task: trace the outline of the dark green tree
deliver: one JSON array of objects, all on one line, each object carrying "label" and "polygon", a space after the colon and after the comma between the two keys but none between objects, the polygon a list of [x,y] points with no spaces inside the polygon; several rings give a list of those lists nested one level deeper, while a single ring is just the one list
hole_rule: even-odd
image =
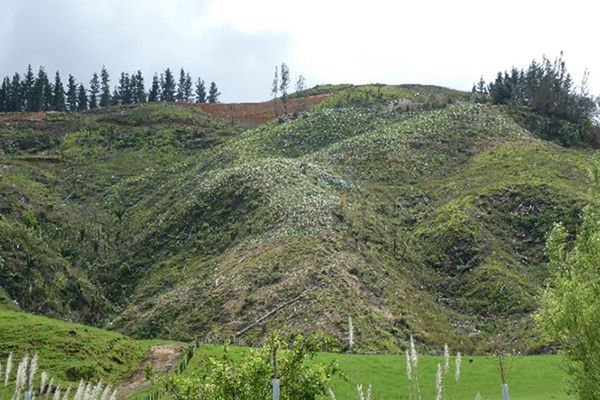
[{"label": "dark green tree", "polygon": [[55,82],[53,88],[52,105],[52,109],[56,111],[61,111],[61,112],[66,110],[65,97],[65,92],[64,87],[62,83],[59,71],[57,71],[55,77]]},{"label": "dark green tree", "polygon": [[162,93],[161,99],[162,101],[171,102],[175,101],[176,83],[173,75],[169,68],[167,68],[161,81],[161,95]]},{"label": "dark green tree", "polygon": [[67,87],[67,101],[68,109],[69,111],[73,111],[77,110],[77,84],[75,79],[73,75],[69,75]]},{"label": "dark green tree", "polygon": [[87,110],[88,106],[88,99],[86,90],[82,83],[80,84],[78,88],[77,101],[77,109],[81,111],[82,110]]},{"label": "dark green tree", "polygon": [[195,96],[196,94],[196,103],[206,103],[207,99],[207,95],[206,91],[205,82],[199,77],[196,83]]},{"label": "dark green tree", "polygon": [[10,79],[7,77],[5,77],[2,82],[2,84],[0,87],[0,112],[4,112],[8,111],[7,106],[8,101],[8,97],[10,90]]},{"label": "dark green tree", "polygon": [[189,102],[192,101],[193,93],[193,85],[191,76],[187,72],[185,79],[183,89],[183,98],[185,102]]},{"label": "dark green tree", "polygon": [[141,70],[138,70],[136,74],[132,74],[132,78],[133,84],[132,83],[133,97],[133,101],[136,103],[145,103],[147,100],[143,75]]},{"label": "dark green tree", "polygon": [[272,83],[271,92],[273,99],[275,116],[277,117],[278,116],[277,103],[277,98],[279,90],[279,85],[278,68],[276,65],[275,68],[274,77]]},{"label": "dark green tree", "polygon": [[156,73],[155,73],[153,77],[153,78],[150,90],[148,96],[148,102],[156,102],[160,101],[161,97],[160,82],[158,77]]},{"label": "dark green tree", "polygon": [[37,111],[43,111],[52,109],[53,105],[53,101],[52,99],[53,95],[52,86],[51,86],[47,75],[43,67],[40,66],[34,86],[32,101],[32,110]]},{"label": "dark green tree", "polygon": [[133,101],[133,92],[131,87],[131,83],[130,79],[129,74],[122,72],[117,89],[119,101],[120,104],[131,104]]},{"label": "dark green tree", "polygon": [[89,100],[89,108],[92,109],[97,108],[99,99],[98,98],[100,91],[100,81],[97,73],[94,73],[91,80],[90,79]]},{"label": "dark green tree", "polygon": [[15,73],[12,79],[9,101],[9,111],[18,112],[23,111],[23,98],[21,78],[19,74]]},{"label": "dark green tree", "polygon": [[220,94],[221,94],[218,90],[216,83],[213,80],[210,85],[208,99],[208,103],[218,103]]},{"label": "dark green tree", "polygon": [[105,107],[111,104],[110,81],[109,74],[105,66],[103,66],[100,74],[101,80],[101,88],[100,103],[100,107]]},{"label": "dark green tree", "polygon": [[180,70],[178,86],[177,87],[176,100],[180,102],[185,101],[185,92],[184,94],[185,88],[185,84],[186,76],[185,72],[183,68],[180,69]]},{"label": "dark green tree", "polygon": [[34,100],[35,91],[34,93],[35,77],[31,65],[28,65],[27,71],[24,77],[23,84],[23,94],[25,105],[25,111],[34,111],[35,99]]}]

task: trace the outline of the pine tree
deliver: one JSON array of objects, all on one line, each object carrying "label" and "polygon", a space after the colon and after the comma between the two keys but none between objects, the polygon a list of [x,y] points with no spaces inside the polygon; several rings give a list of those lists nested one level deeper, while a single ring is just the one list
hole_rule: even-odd
[{"label": "pine tree", "polygon": [[208,101],[208,103],[212,103],[213,104],[218,103],[218,99],[220,95],[220,93],[215,82],[211,82],[209,90]]},{"label": "pine tree", "polygon": [[100,83],[99,78],[97,73],[94,73],[91,80],[90,81],[90,85],[89,94],[90,92],[89,101],[89,109],[93,109],[98,107],[98,96],[100,92]]},{"label": "pine tree", "polygon": [[7,106],[8,100],[8,96],[10,89],[10,79],[7,77],[5,77],[2,82],[2,84],[0,87],[0,112],[4,112],[8,111]]},{"label": "pine tree", "polygon": [[196,96],[196,103],[206,103],[207,99],[207,95],[206,91],[205,82],[199,77],[196,84],[196,88],[195,92]]},{"label": "pine tree", "polygon": [[100,107],[105,107],[111,104],[110,83],[110,79],[109,74],[105,66],[103,66],[101,72],[101,88],[100,103]]},{"label": "pine tree", "polygon": [[189,102],[193,100],[192,98],[193,94],[193,88],[192,79],[188,72],[185,78],[184,84],[184,88],[183,93],[185,102]]},{"label": "pine tree", "polygon": [[48,77],[43,67],[40,66],[34,86],[33,90],[32,101],[32,107],[31,105],[33,111],[48,110],[52,109],[52,88],[49,82]]},{"label": "pine tree", "polygon": [[23,103],[22,88],[21,79],[19,73],[14,73],[11,85],[9,111],[18,112],[22,111],[23,107],[22,108]]},{"label": "pine tree", "polygon": [[285,63],[282,63],[280,70],[281,72],[281,79],[279,88],[281,93],[281,97],[284,108],[284,114],[288,114],[288,96],[287,91],[289,84],[290,77],[289,73],[289,69]]},{"label": "pine tree", "polygon": [[115,87],[111,96],[111,101],[110,105],[117,105],[121,104],[121,95],[118,89]]},{"label": "pine tree", "polygon": [[34,97],[34,93],[35,77],[33,73],[31,65],[29,65],[23,81],[23,94],[25,105],[25,111],[34,111],[33,107],[35,103]]},{"label": "pine tree", "polygon": [[82,110],[87,110],[88,106],[88,99],[86,90],[82,83],[81,85],[80,83],[78,90],[77,99],[77,109],[81,111]]},{"label": "pine tree", "polygon": [[161,95],[160,86],[160,82],[158,77],[156,73],[155,73],[152,81],[151,88],[148,95],[148,102],[156,102],[160,101]]},{"label": "pine tree", "polygon": [[139,103],[144,103],[147,101],[145,89],[144,79],[141,70],[138,70],[136,74],[132,75],[132,78],[135,77],[135,84],[131,86],[133,86],[133,92],[134,102]]},{"label": "pine tree", "polygon": [[67,101],[68,109],[69,111],[73,111],[77,110],[77,85],[74,76],[70,75],[69,74],[67,89]]},{"label": "pine tree", "polygon": [[185,72],[183,68],[180,69],[179,81],[177,89],[176,100],[180,102],[186,101],[185,100],[185,92],[184,94],[185,88],[185,82],[186,76]]},{"label": "pine tree", "polygon": [[171,102],[175,101],[175,97],[176,85],[173,75],[168,67],[165,71],[164,76],[161,87],[162,98],[161,99],[162,101]]},{"label": "pine tree", "polygon": [[116,89],[118,93],[119,103],[122,104],[131,104],[133,100],[132,97],[132,93],[129,74],[122,72],[119,81],[119,85]]},{"label": "pine tree", "polygon": [[[61,80],[59,71],[57,71],[55,76],[55,80],[52,101],[52,109],[56,111],[66,111],[65,98],[65,91]],[[69,84],[72,77],[71,75],[69,78]]]},{"label": "pine tree", "polygon": [[296,83],[296,94],[303,97],[300,97],[301,110],[304,110],[306,107],[306,102],[305,97],[302,93],[305,89],[305,78],[301,75],[300,75],[297,82]]}]

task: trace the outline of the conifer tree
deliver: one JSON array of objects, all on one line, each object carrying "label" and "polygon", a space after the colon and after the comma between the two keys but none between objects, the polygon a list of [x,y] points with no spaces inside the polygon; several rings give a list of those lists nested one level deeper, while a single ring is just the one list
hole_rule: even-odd
[{"label": "conifer tree", "polygon": [[179,81],[177,89],[176,100],[180,102],[185,101],[185,84],[186,76],[185,72],[183,68],[180,69]]},{"label": "conifer tree", "polygon": [[195,92],[196,96],[196,103],[206,103],[207,99],[207,95],[206,91],[205,82],[199,77],[196,84],[196,88]]},{"label": "conifer tree", "polygon": [[214,104],[214,103],[218,103],[218,99],[220,95],[220,93],[218,90],[216,83],[213,80],[210,85],[209,91],[208,102]]},{"label": "conifer tree", "polygon": [[98,107],[98,96],[100,92],[100,83],[99,79],[98,74],[94,72],[94,73],[91,80],[90,79],[89,100],[89,109],[93,109]]},{"label": "conifer tree", "polygon": [[101,72],[101,88],[100,103],[100,107],[105,107],[111,104],[110,83],[110,79],[109,74],[105,66],[103,66]]},{"label": "conifer tree", "polygon": [[77,109],[81,111],[82,110],[87,110],[88,106],[88,99],[86,90],[82,83],[80,84],[78,88],[77,99]]},{"label": "conifer tree", "polygon": [[[59,71],[57,71],[55,76],[55,80],[52,101],[52,109],[56,111],[66,111],[65,98],[65,91],[61,80]],[[73,76],[69,76],[69,83],[72,77]]]},{"label": "conifer tree", "polygon": [[7,110],[7,101],[8,95],[10,88],[10,79],[7,77],[5,77],[2,82],[2,84],[0,87],[0,112],[6,112]]},{"label": "conifer tree", "polygon": [[22,104],[23,100],[22,93],[22,87],[20,75],[17,73],[15,73],[12,80],[11,86],[9,111],[18,112],[22,111]]},{"label": "conifer tree", "polygon": [[160,101],[161,96],[160,87],[160,82],[157,74],[155,73],[153,77],[153,78],[150,90],[148,96],[148,102],[156,102]]},{"label": "conifer tree", "polygon": [[40,66],[34,86],[32,100],[32,111],[49,110],[52,108],[52,88],[49,82],[48,77],[43,67]]},{"label": "conifer tree", "polygon": [[145,103],[147,100],[146,96],[144,80],[143,75],[141,70],[138,70],[137,73],[132,75],[132,78],[136,78],[134,80],[135,83],[132,88],[133,92],[133,98],[135,103]]},{"label": "conifer tree", "polygon": [[122,72],[119,81],[119,85],[116,89],[118,93],[119,103],[122,104],[131,104],[133,100],[132,95],[131,84],[129,74]]},{"label": "conifer tree", "polygon": [[175,101],[175,97],[176,85],[173,75],[168,67],[165,71],[163,81],[162,79],[161,91],[162,95],[161,99],[162,101],[171,102]]},{"label": "conifer tree", "polygon": [[25,111],[33,111],[33,107],[35,103],[34,97],[34,93],[35,77],[33,73],[31,65],[29,63],[23,82],[23,94],[25,105]]},{"label": "conifer tree", "polygon": [[74,76],[70,75],[69,74],[67,89],[67,101],[68,109],[69,111],[73,111],[77,110],[77,85]]},{"label": "conifer tree", "polygon": [[193,88],[192,79],[188,72],[185,78],[184,84],[184,88],[183,93],[185,102],[189,102],[193,100],[192,98],[193,94]]},{"label": "conifer tree", "polygon": [[121,104],[121,101],[120,94],[119,90],[115,87],[111,96],[111,100],[110,105],[117,105]]}]

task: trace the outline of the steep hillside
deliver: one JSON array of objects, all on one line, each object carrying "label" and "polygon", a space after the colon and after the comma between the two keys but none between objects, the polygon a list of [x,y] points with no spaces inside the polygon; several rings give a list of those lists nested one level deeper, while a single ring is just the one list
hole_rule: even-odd
[{"label": "steep hillside", "polygon": [[[535,308],[535,294],[546,275],[543,241],[556,220],[575,232],[582,207],[588,202],[587,164],[592,153],[584,149],[568,149],[540,140],[514,122],[503,108],[471,103],[469,94],[433,87],[410,85],[388,87],[377,86],[316,88],[306,94],[329,95],[311,110],[288,120],[271,121],[245,132],[227,119],[215,120],[195,108],[175,105],[148,105],[70,114],[49,114],[0,122],[0,172],[0,223],[7,227],[0,232],[2,289],[24,309],[109,326],[135,336],[187,339],[200,335],[216,341],[232,337],[244,342],[260,340],[265,331],[279,326],[298,331],[323,330],[342,343],[346,341],[348,315],[353,317],[359,350],[396,349],[411,333],[426,345],[437,347],[445,342],[467,349],[485,351],[498,344],[515,350],[538,351],[544,345],[530,327],[528,316]],[[420,107],[386,112],[390,100],[411,99]]]}]

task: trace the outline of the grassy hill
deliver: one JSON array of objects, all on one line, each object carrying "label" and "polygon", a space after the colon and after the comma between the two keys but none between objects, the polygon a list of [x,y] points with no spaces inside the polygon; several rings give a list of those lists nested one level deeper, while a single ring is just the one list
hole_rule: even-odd
[{"label": "grassy hill", "polygon": [[[445,342],[471,352],[490,351],[496,347],[525,352],[543,351],[545,345],[532,328],[529,316],[535,309],[537,291],[546,277],[544,241],[554,222],[563,221],[571,232],[576,231],[581,210],[589,201],[587,168],[592,152],[586,149],[568,149],[539,139],[516,123],[504,108],[473,103],[469,94],[427,86],[340,86],[316,88],[306,93],[323,97],[310,111],[248,129],[213,117],[196,108],[171,104],[114,107],[80,113],[50,113],[31,117],[0,115],[0,273],[0,284],[8,296],[0,305],[16,303],[21,309],[104,326],[138,337],[188,339],[200,335],[215,341],[235,336],[241,342],[254,343],[275,326],[303,332],[323,330],[345,346],[348,316],[353,316],[358,350],[393,350],[405,345],[411,333],[426,347],[437,348]],[[386,112],[389,101],[407,97],[423,105],[414,110]]]}]

